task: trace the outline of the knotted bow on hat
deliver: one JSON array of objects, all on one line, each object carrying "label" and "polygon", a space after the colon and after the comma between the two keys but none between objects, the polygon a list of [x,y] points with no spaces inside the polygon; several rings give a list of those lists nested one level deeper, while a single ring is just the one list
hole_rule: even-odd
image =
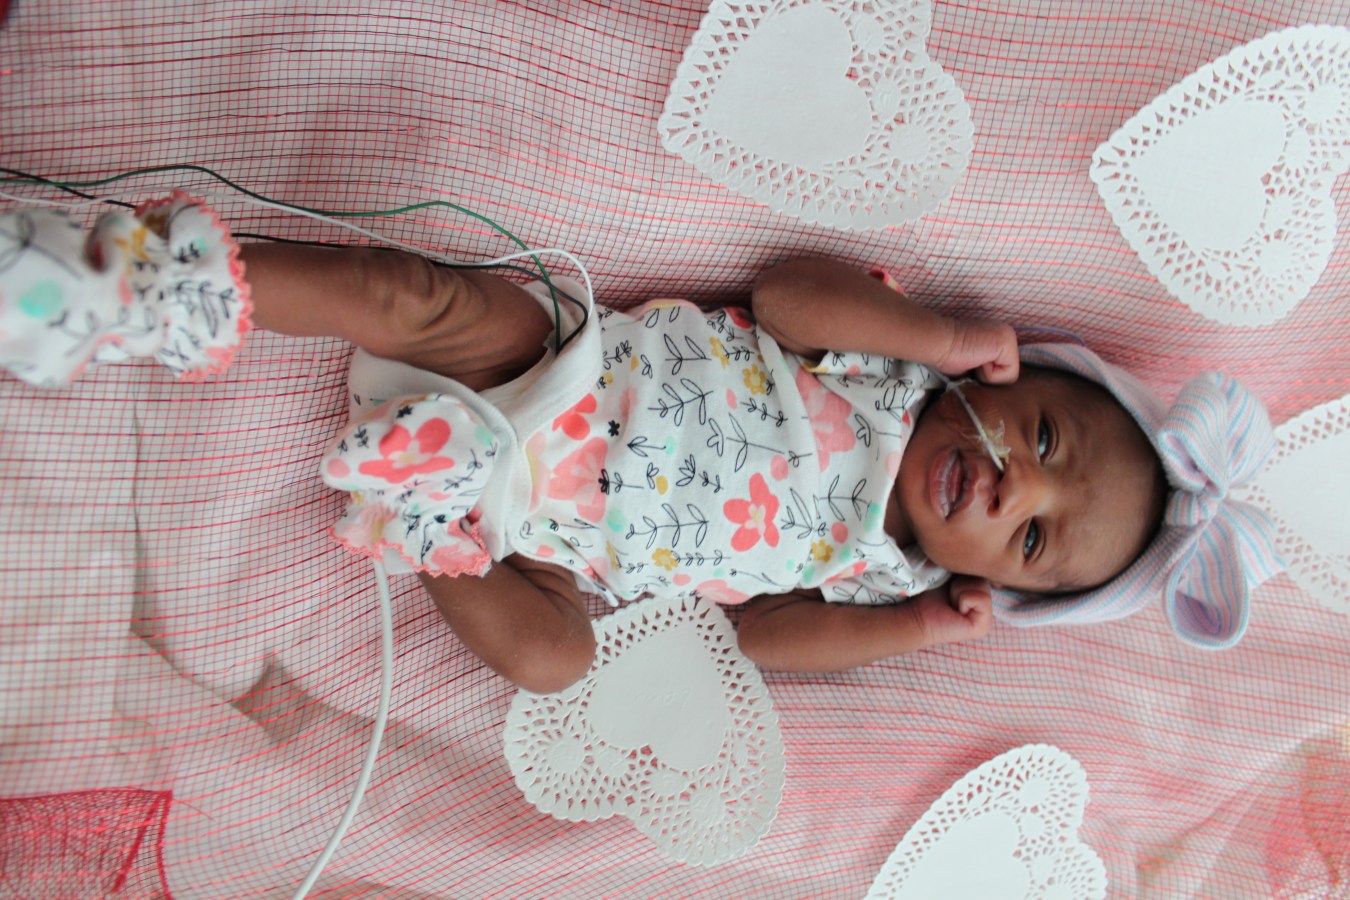
[{"label": "knotted bow on hat", "polygon": [[1257,474],[1276,444],[1268,417],[1258,400],[1236,381],[1219,373],[1204,373],[1185,384],[1170,409],[1141,382],[1082,347],[1068,344],[1033,344],[1020,348],[1022,363],[1068,371],[1106,387],[1136,420],[1158,453],[1171,487],[1159,532],[1138,559],[1112,581],[1092,591],[1049,598],[1015,592],[995,591],[995,614],[1011,624],[1021,626],[1102,622],[1130,615],[1161,595],[1172,626],[1181,638],[1202,648],[1221,649],[1234,645],[1246,630],[1251,590],[1284,568],[1274,546],[1274,526],[1259,509],[1231,497],[1231,490]]}]

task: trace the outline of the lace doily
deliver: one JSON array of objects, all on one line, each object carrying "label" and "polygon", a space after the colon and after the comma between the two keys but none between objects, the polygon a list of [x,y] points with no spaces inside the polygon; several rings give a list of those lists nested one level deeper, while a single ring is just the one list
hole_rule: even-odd
[{"label": "lace doily", "polygon": [[942,795],[909,831],[887,860],[867,895],[867,900],[889,900],[956,897],[1017,898],[1031,897],[1082,900],[1105,897],[1106,879],[1103,863],[1092,849],[1077,838],[1089,789],[1084,771],[1075,759],[1050,745],[1025,745],[991,759],[965,775]]},{"label": "lace doily", "polygon": [[1276,526],[1276,545],[1297,585],[1327,607],[1350,615],[1350,520],[1345,513],[1350,504],[1350,395],[1307,411],[1275,429],[1279,444],[1265,468],[1243,489],[1241,498],[1258,506],[1268,514]]},{"label": "lace doily", "polygon": [[849,231],[876,228],[916,220],[945,200],[969,162],[974,127],[962,90],[927,54],[925,43],[932,22],[928,0],[714,0],[684,55],[658,125],[663,145],[719,182],[776,210],[811,222]]},{"label": "lace doily", "polygon": [[1205,316],[1226,324],[1253,325],[1277,321],[1304,298],[1325,269],[1336,238],[1337,223],[1331,191],[1335,179],[1350,166],[1350,29],[1309,25],[1273,33],[1237,49],[1192,74],[1147,105],[1096,150],[1089,171],[1118,228],[1154,276],[1178,299]]},{"label": "lace doily", "polygon": [[769,828],[781,799],[784,769],[782,740],[768,694],[758,670],[737,649],[733,627],[717,605],[695,600],[664,600],[652,598],[629,606],[595,623],[598,646],[596,660],[587,676],[566,691],[545,695],[518,692],[505,723],[505,754],[518,786],[534,806],[561,819],[593,821],[619,814],[627,817],[669,857],[695,864],[716,864],[745,854]]}]

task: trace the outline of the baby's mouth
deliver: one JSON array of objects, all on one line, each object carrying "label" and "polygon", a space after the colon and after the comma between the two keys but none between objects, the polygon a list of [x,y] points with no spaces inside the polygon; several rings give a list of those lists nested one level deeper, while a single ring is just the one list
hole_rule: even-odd
[{"label": "baby's mouth", "polygon": [[936,508],[943,519],[949,519],[953,513],[967,506],[971,497],[971,473],[962,453],[958,450],[952,450],[946,457],[938,462],[933,475],[932,492]]}]

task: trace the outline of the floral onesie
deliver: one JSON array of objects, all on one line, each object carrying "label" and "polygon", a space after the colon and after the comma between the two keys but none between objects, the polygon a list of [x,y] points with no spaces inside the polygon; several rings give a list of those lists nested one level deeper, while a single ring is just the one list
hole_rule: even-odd
[{"label": "floral onesie", "polygon": [[[564,288],[586,299],[568,307],[539,284],[526,287],[571,335],[522,377],[477,395],[452,380],[357,352],[350,378],[355,416],[323,463],[324,478],[353,497],[334,534],[352,550],[436,574],[484,573],[494,560],[516,553],[566,566],[582,584],[615,602],[653,593],[702,596],[720,603],[739,603],[755,595],[818,587],[829,600],[877,604],[934,587],[947,576],[916,552],[903,553],[883,531],[884,510],[925,392],[940,384],[921,366],[860,354],[830,353],[815,367],[782,350],[739,309],[705,312],[683,301],[654,301],[634,313],[596,310],[579,287]],[[0,269],[8,302],[0,302],[0,365],[37,385],[71,381],[89,364],[152,354],[181,377],[196,378],[227,366],[249,324],[249,299],[232,238],[208,207],[182,193],[101,219],[87,240],[82,227],[63,212],[20,210],[0,215]]]},{"label": "floral onesie", "polygon": [[[590,347],[573,348],[573,359],[541,362],[542,374],[519,393],[565,396],[548,415],[524,425],[516,415],[503,427],[490,391],[479,397],[427,372],[419,380],[437,391],[386,403],[370,415],[371,397],[396,397],[400,388],[357,383],[401,378],[352,376],[355,407],[367,417],[348,428],[324,464],[328,482],[353,492],[353,503],[334,531],[348,547],[375,557],[392,551],[416,569],[438,573],[479,573],[510,551],[568,567],[583,586],[615,602],[648,594],[695,594],[720,603],[739,603],[757,595],[818,587],[829,601],[881,604],[937,586],[948,576],[914,549],[903,552],[883,530],[884,513],[905,447],[926,393],[941,384],[919,365],[858,353],[830,353],[812,367],[756,330],[747,312],[733,308],[706,312],[686,302],[664,300],[631,312],[597,309],[586,324]],[[501,481],[512,482],[521,493],[521,514],[502,522],[495,514],[506,503]],[[366,362],[392,371],[409,367],[369,358]],[[494,548],[483,527],[502,535]]]}]

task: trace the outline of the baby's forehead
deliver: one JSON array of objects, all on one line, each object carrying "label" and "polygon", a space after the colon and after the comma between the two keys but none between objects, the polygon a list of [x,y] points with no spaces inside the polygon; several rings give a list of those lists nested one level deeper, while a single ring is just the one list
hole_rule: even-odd
[{"label": "baby's forehead", "polygon": [[1027,402],[1027,406],[1040,405],[1060,407],[1080,421],[1099,423],[1111,422],[1122,428],[1139,429],[1137,421],[1106,387],[1072,373],[1040,367],[1025,366],[1017,382],[1005,386],[1010,399]]}]

